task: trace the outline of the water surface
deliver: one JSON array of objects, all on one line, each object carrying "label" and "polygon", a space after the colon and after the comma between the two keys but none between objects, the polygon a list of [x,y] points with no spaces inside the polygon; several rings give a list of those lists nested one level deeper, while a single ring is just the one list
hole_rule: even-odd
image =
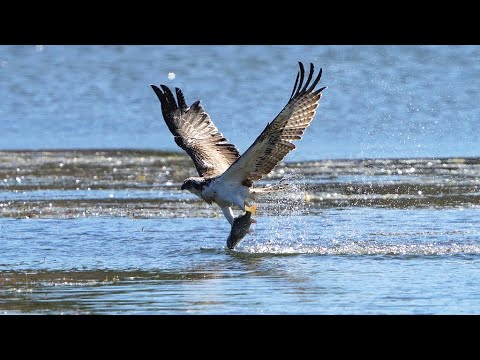
[{"label": "water surface", "polygon": [[[288,157],[292,160],[312,160],[342,158],[480,156],[480,141],[478,127],[478,79],[480,75],[480,46],[153,46],[62,46],[46,45],[39,48],[33,46],[0,46],[0,121],[2,128],[0,149],[103,148],[143,148],[159,150],[177,150],[176,146],[162,119],[158,100],[149,85],[162,83],[182,88],[189,104],[199,99],[222,133],[242,151],[246,150],[256,137],[283,107],[291,93],[298,68],[297,61],[310,62],[324,69],[320,86],[327,86],[317,115],[297,150]],[[174,81],[167,78],[170,72],[176,73]]]},{"label": "water surface", "polygon": [[0,182],[0,308],[5,313],[127,314],[468,314],[480,311],[477,282],[480,263],[480,158],[330,160],[282,163],[263,184],[287,178],[291,186],[288,192],[258,198],[259,209],[253,235],[249,235],[232,251],[225,249],[229,226],[218,208],[201,202],[192,195],[180,191],[181,180],[193,171],[186,156],[163,152],[119,151],[1,151]]},{"label": "water surface", "polygon": [[[479,314],[480,206],[480,155],[479,110],[480,46],[62,46],[49,44],[42,46],[0,46],[0,313],[67,314]],[[189,104],[199,99],[222,133],[243,152],[282,108],[290,95],[300,60],[323,68],[321,86],[327,86],[315,118],[295,150],[259,186],[286,178],[292,186],[288,192],[258,199],[257,225],[234,252],[224,248],[230,227],[219,210],[178,189],[184,179],[196,173],[189,159],[180,152],[162,119],[159,104],[150,83],[181,87]]]}]

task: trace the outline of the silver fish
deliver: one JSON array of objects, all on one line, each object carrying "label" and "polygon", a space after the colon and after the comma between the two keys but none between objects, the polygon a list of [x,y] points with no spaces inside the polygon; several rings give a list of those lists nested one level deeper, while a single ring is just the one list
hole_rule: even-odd
[{"label": "silver fish", "polygon": [[235,218],[229,235],[227,239],[227,245],[228,249],[233,250],[236,245],[249,233],[251,232],[250,230],[251,224],[256,223],[256,220],[252,218],[253,213],[254,215],[255,210],[251,211],[246,211],[244,215]]}]

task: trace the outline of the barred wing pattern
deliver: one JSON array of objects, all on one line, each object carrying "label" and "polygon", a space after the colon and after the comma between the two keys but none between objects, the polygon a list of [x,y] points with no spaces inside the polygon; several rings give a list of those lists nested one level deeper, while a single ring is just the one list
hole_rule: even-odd
[{"label": "barred wing pattern", "polygon": [[242,156],[236,160],[220,178],[226,181],[238,182],[250,187],[254,182],[271,172],[276,165],[291,151],[296,148],[292,141],[299,140],[313,119],[321,97],[321,93],[326,87],[313,91],[321,78],[322,70],[321,68],[314,81],[310,84],[314,73],[314,65],[310,63],[310,71],[306,82],[302,88],[305,72],[303,64],[299,62],[300,69],[298,73],[292,93],[288,103],[272,122],[268,124],[264,130]]},{"label": "barred wing pattern", "polygon": [[175,141],[179,147],[186,151],[193,161],[200,176],[207,177],[213,177],[221,174],[231,166],[240,156],[238,151],[234,145],[229,143],[218,130],[207,113],[201,105],[199,100],[195,102],[189,107],[187,106],[182,91],[175,87],[178,103],[178,105],[170,89],[164,85],[160,85],[161,89],[154,85],[151,85],[160,101],[164,119],[169,129],[174,136]]}]

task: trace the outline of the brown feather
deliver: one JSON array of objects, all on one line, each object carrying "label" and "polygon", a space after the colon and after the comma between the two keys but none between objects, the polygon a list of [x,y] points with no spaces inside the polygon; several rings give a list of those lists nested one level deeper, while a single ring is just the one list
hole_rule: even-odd
[{"label": "brown feather", "polygon": [[168,127],[174,136],[175,141],[181,148],[187,152],[193,161],[200,176],[207,177],[213,177],[221,174],[233,164],[240,156],[238,151],[234,145],[229,143],[218,130],[212,121],[210,117],[204,110],[199,101],[194,102],[190,107],[187,107],[183,94],[180,89],[176,88],[176,92],[178,104],[169,88],[164,85],[160,85],[161,89],[154,85],[151,85],[160,101],[164,119]]},{"label": "brown feather", "polygon": [[225,180],[234,180],[244,184],[253,185],[253,182],[258,180],[272,171],[275,166],[291,151],[296,147],[291,141],[300,140],[305,130],[310,124],[314,116],[322,95],[321,92],[325,87],[315,91],[313,90],[321,78],[322,68],[311,85],[310,83],[314,72],[314,66],[310,63],[310,72],[308,76],[307,81],[303,84],[305,70],[303,64],[299,63],[300,70],[299,70],[291,96],[288,103],[272,122],[268,124],[264,130],[246,152],[239,158],[230,167],[222,176]]}]

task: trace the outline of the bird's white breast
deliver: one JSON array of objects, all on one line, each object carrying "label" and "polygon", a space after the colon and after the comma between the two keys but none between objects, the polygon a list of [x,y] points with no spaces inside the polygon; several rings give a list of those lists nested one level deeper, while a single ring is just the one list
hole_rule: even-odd
[{"label": "bird's white breast", "polygon": [[243,204],[249,194],[248,188],[239,184],[223,181],[219,181],[216,179],[209,184],[202,192],[202,198],[207,201],[212,201],[216,203],[221,207],[226,207],[234,205],[241,207],[243,210]]}]

